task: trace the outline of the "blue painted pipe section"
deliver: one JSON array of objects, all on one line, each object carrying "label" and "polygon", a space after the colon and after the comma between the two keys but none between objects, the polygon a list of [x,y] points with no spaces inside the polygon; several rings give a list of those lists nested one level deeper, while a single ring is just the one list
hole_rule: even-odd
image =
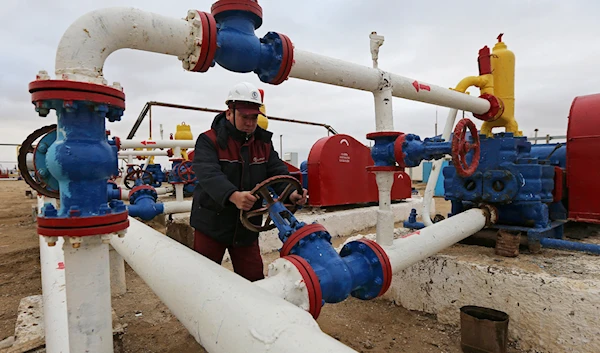
[{"label": "blue painted pipe section", "polygon": [[558,166],[566,170],[566,152],[567,148],[566,143],[562,144],[558,143],[556,144],[539,144],[531,145],[531,149],[530,153],[531,157],[535,157],[542,161],[548,161],[550,165]]},{"label": "blue painted pipe section", "polygon": [[597,255],[600,255],[600,245],[596,244],[590,244],[578,242],[568,241],[559,239],[547,238],[542,238],[539,240],[542,247],[563,250],[571,250],[585,252]]},{"label": "blue painted pipe section", "polygon": [[128,207],[129,215],[134,217],[138,217],[144,220],[150,220],[164,212],[164,204],[156,202],[158,196],[154,188],[147,186],[137,187],[133,189],[129,199],[130,203]]},{"label": "blue painted pipe section", "polygon": [[451,142],[442,142],[440,138],[426,138],[423,142],[418,135],[411,134],[407,134],[402,145],[402,150],[404,154],[404,162],[407,167],[416,167],[424,160],[441,159],[446,155],[451,154]]},{"label": "blue painted pipe section", "polygon": [[107,201],[116,200],[120,200],[121,196],[121,191],[119,187],[114,183],[107,183]]},{"label": "blue painted pipe section", "polygon": [[381,136],[374,138],[375,142],[374,145],[371,149],[371,155],[375,166],[396,166],[396,161],[394,153],[394,143],[398,136]]},{"label": "blue painted pipe section", "polygon": [[84,217],[101,215],[101,207],[107,206],[107,181],[118,168],[117,156],[107,140],[105,126],[105,117],[117,121],[123,113],[122,109],[110,108],[106,105],[82,101],[66,102],[59,100],[50,100],[43,103],[56,111],[57,115],[57,132],[56,141],[49,146],[46,155],[46,165],[48,170],[57,181],[59,185],[61,204],[57,217],[78,216]]},{"label": "blue painted pipe section", "polygon": [[217,41],[218,48],[215,55],[215,61],[221,66],[231,71],[240,73],[255,72],[263,82],[272,82],[276,77],[283,61],[283,49],[281,37],[276,32],[270,32],[260,39],[255,35],[256,16],[250,12],[238,11],[229,11],[219,15],[216,19],[218,32]]},{"label": "blue painted pipe section", "polygon": [[[323,300],[328,303],[337,303],[343,301],[350,295],[363,299],[371,299],[377,297],[383,285],[383,267],[373,249],[360,242],[352,242],[345,245],[340,254],[336,252],[331,243],[331,235],[326,231],[316,231],[299,240],[289,252],[293,255],[297,255],[305,259],[310,265],[319,279]],[[270,206],[269,213],[271,218],[279,231],[279,236],[282,242],[286,243],[293,234],[304,227],[305,223],[298,221],[293,215],[280,201]]]}]

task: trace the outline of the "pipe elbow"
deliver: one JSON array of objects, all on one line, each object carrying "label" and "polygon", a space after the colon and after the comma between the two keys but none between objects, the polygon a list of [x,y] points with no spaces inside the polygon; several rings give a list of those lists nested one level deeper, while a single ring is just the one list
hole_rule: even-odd
[{"label": "pipe elbow", "polygon": [[83,15],[69,26],[63,35],[58,46],[55,60],[56,74],[57,78],[67,80],[91,82],[99,84],[107,84],[103,76],[103,70],[104,62],[110,54],[117,50],[127,48],[155,52],[185,58],[193,47],[190,23],[185,20],[165,16],[132,8],[118,7],[112,7],[93,11]]},{"label": "pipe elbow", "polygon": [[137,217],[143,220],[147,221],[151,220],[158,215],[163,213],[163,207],[162,203],[157,203],[153,200],[149,198],[140,198],[136,204],[130,205],[128,207],[129,215],[133,217]]},{"label": "pipe elbow", "polygon": [[480,87],[482,84],[483,80],[481,76],[469,76],[464,78],[458,83],[454,89],[456,91],[464,93],[466,92],[468,88],[473,87]]}]

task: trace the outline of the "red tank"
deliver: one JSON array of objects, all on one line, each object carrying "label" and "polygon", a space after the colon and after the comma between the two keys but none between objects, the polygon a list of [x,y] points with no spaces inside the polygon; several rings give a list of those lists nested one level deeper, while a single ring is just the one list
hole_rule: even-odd
[{"label": "red tank", "polygon": [[569,117],[567,136],[567,179],[569,220],[600,224],[600,119],[600,94],[575,97],[571,107]]}]

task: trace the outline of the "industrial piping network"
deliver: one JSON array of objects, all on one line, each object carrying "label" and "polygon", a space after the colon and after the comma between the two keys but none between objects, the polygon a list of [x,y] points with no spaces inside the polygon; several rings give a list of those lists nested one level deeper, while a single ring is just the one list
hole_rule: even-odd
[{"label": "industrial piping network", "polygon": [[[376,175],[380,199],[376,242],[362,241],[348,244],[339,255],[330,247],[326,231],[317,225],[302,225],[290,216],[278,224],[281,228],[292,227],[279,235],[286,240],[287,254],[270,266],[268,278],[255,284],[250,283],[128,216],[127,208],[120,199],[107,203],[107,181],[117,168],[117,155],[105,137],[105,120],[119,121],[125,108],[125,96],[119,83],[108,86],[102,74],[105,60],[115,50],[128,48],[174,55],[182,61],[184,70],[206,72],[215,62],[232,72],[255,72],[264,83],[280,84],[290,77],[374,92],[377,132],[368,135],[385,150],[400,134],[393,131],[392,96],[473,112],[483,120],[494,121],[502,110],[501,101],[492,95],[476,97],[386,72],[377,68],[377,49],[382,42],[380,37],[372,35],[373,68],[351,63],[296,49],[287,36],[271,31],[260,40],[253,32],[262,24],[262,9],[255,0],[220,0],[213,5],[211,13],[193,10],[182,20],[128,8],[115,8],[93,11],[74,22],[62,37],[56,56],[56,80],[42,70],[29,87],[36,110],[43,118],[53,109],[58,116],[57,139],[44,151],[46,171],[57,180],[60,196],[60,209],[46,202],[38,219],[38,232],[50,245],[63,236],[64,270],[66,303],[61,315],[66,315],[63,341],[48,338],[47,352],[112,352],[112,346],[108,260],[108,242],[112,245],[158,295],[198,341],[210,352],[348,352],[352,350],[321,332],[312,317],[296,305],[317,316],[323,302],[339,302],[349,295],[365,299],[384,294],[390,283],[392,274],[470,235],[496,220],[494,209],[472,209],[408,236],[393,241],[393,220],[390,208],[390,191],[396,166],[383,154],[374,153],[375,164],[371,169]],[[55,320],[58,310],[45,304],[46,322]],[[336,281],[334,274],[343,272],[360,268],[344,281]],[[281,203],[271,198],[272,218],[284,211],[273,213]],[[183,269],[198,274],[186,279],[179,275]],[[326,255],[320,261],[307,247]],[[235,340],[226,339],[221,332],[237,335]]]}]

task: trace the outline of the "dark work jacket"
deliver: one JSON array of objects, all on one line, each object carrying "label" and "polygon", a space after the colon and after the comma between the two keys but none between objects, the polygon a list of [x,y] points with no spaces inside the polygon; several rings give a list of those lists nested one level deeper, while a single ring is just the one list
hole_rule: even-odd
[{"label": "dark work jacket", "polygon": [[[258,233],[249,230],[243,226],[240,220],[240,210],[229,199],[234,191],[250,191],[258,184],[270,177],[277,175],[289,175],[287,167],[280,159],[272,144],[272,133],[258,127],[250,139],[246,141],[246,134],[237,130],[226,118],[225,113],[221,113],[215,117],[210,129],[199,136],[196,142],[193,161],[193,170],[198,179],[198,183],[194,191],[190,223],[193,228],[220,242],[230,246],[249,246],[258,238]],[[261,226],[261,216],[249,219],[252,223]],[[260,200],[252,207],[255,209],[261,207]]]}]

